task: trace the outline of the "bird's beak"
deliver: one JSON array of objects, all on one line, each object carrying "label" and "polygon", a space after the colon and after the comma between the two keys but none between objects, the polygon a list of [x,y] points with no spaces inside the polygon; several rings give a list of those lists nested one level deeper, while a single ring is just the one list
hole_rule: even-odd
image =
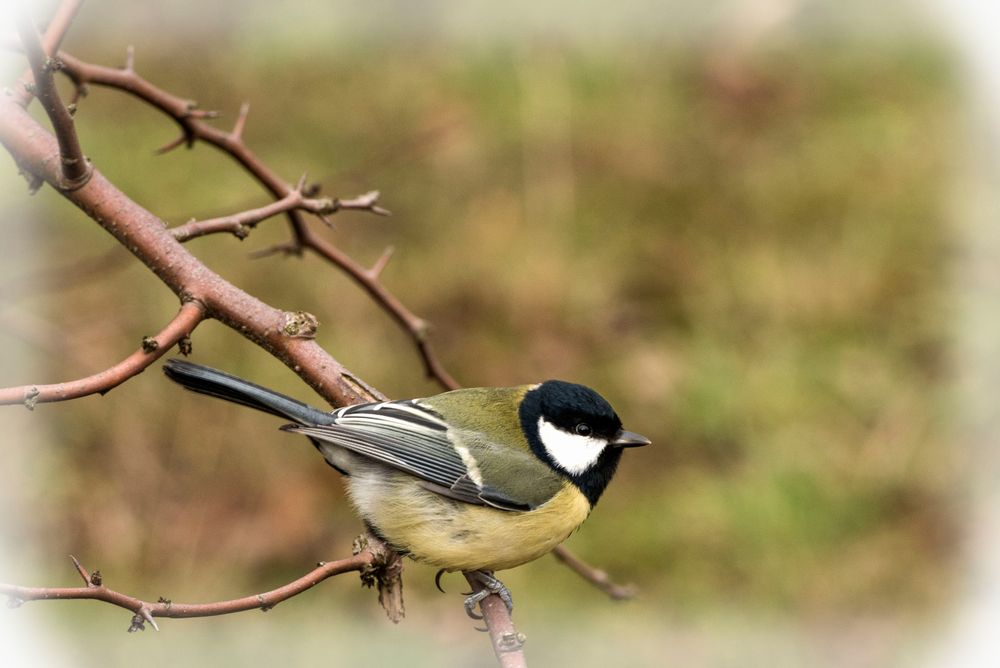
[{"label": "bird's beak", "polygon": [[622,448],[637,447],[648,445],[652,442],[648,438],[636,433],[623,430],[620,430],[609,444],[614,447]]}]

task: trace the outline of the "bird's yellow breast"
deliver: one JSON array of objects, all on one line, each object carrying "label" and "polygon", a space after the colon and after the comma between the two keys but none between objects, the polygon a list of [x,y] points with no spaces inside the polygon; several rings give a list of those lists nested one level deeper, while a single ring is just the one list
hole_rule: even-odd
[{"label": "bird's yellow breast", "polygon": [[464,503],[448,499],[423,488],[409,476],[370,477],[362,475],[349,478],[348,486],[351,498],[360,515],[373,525],[394,546],[407,551],[415,559],[449,571],[466,570],[501,570],[514,567],[542,556],[564,540],[583,523],[591,509],[586,497],[569,482],[547,502],[530,511],[515,512]]}]

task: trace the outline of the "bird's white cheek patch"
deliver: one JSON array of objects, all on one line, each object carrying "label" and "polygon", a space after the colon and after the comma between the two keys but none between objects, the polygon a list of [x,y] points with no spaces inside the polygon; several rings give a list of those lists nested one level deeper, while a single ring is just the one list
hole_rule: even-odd
[{"label": "bird's white cheek patch", "polygon": [[538,427],[540,439],[544,447],[555,463],[570,474],[579,475],[592,466],[597,460],[604,449],[608,444],[606,440],[569,433],[560,429],[547,421],[543,418],[539,418]]}]

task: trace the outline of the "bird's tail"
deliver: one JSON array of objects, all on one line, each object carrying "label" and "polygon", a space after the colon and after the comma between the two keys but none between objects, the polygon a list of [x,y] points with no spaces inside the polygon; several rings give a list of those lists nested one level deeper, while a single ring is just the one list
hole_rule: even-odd
[{"label": "bird's tail", "polygon": [[215,369],[175,358],[166,361],[163,368],[166,376],[190,390],[254,408],[276,416],[282,417],[303,425],[314,425],[329,424],[334,421],[332,415],[292,398]]}]

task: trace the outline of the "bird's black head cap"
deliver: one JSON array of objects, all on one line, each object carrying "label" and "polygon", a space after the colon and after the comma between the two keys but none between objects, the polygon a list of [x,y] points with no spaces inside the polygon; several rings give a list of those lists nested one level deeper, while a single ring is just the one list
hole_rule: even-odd
[{"label": "bird's black head cap", "polygon": [[621,448],[606,447],[593,465],[582,472],[576,474],[565,471],[555,462],[539,436],[539,418],[543,418],[549,423],[570,434],[587,435],[610,441],[622,428],[621,420],[608,402],[597,392],[585,386],[558,380],[549,380],[529,391],[525,396],[520,408],[520,418],[523,430],[534,453],[558,472],[572,481],[587,497],[592,506],[597,502],[615,472],[621,456]]}]

